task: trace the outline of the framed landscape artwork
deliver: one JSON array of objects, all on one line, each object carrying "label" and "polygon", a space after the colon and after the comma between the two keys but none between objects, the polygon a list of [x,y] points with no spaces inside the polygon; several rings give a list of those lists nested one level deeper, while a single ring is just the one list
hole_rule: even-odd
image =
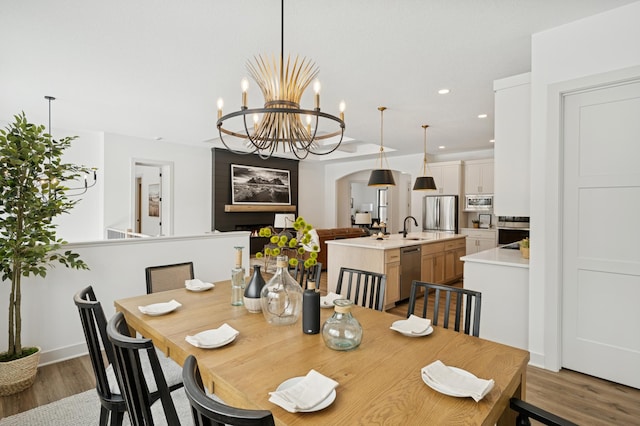
[{"label": "framed landscape artwork", "polygon": [[232,204],[273,205],[291,205],[291,195],[290,174],[289,170],[284,170],[231,164]]}]

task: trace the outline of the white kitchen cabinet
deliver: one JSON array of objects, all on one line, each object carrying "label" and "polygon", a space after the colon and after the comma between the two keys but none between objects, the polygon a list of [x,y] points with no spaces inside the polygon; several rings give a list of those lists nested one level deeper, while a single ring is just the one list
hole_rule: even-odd
[{"label": "white kitchen cabinet", "polygon": [[464,189],[465,194],[494,194],[494,162],[491,158],[485,160],[472,160],[464,162],[464,180],[465,184]]},{"label": "white kitchen cabinet", "polygon": [[495,102],[494,145],[495,177],[494,206],[494,214],[502,216],[530,216],[530,120],[531,106],[530,83],[530,73],[526,73],[494,81]]},{"label": "white kitchen cabinet", "polygon": [[435,191],[425,191],[425,195],[460,195],[462,162],[458,161],[453,162],[429,163],[429,170],[432,174],[437,188]]},{"label": "white kitchen cabinet", "polygon": [[491,229],[461,228],[460,233],[467,236],[466,243],[466,254],[468,255],[491,249],[497,247],[497,230]]}]

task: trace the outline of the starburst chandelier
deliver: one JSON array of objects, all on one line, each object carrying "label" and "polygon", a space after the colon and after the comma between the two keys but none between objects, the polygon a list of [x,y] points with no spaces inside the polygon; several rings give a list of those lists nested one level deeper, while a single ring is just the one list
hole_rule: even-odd
[{"label": "starburst chandelier", "polygon": [[[222,98],[218,100],[218,115],[217,126],[221,141],[228,150],[240,154],[256,153],[263,158],[268,158],[277,151],[291,152],[299,159],[304,159],[310,154],[325,155],[335,151],[340,145],[343,139],[345,126],[344,119],[344,101],[340,105],[340,118],[321,111],[320,106],[320,84],[316,78],[319,72],[318,67],[309,59],[288,56],[285,64],[284,53],[284,0],[281,0],[281,48],[280,55],[271,57],[256,55],[253,62],[247,61],[247,70],[262,92],[264,99],[264,108],[249,108],[247,103],[249,83],[247,79],[241,80],[242,104],[240,110],[224,115],[222,114],[223,103]],[[300,109],[300,102],[305,90],[314,80],[315,104],[313,109]],[[246,150],[231,149],[229,141],[225,141],[224,135],[237,137]],[[320,126],[324,127],[327,123],[336,126],[337,130],[326,132],[319,130]],[[233,123],[242,130],[230,130],[229,123]],[[337,142],[329,139],[340,137]],[[323,144],[318,141],[328,142]]]}]

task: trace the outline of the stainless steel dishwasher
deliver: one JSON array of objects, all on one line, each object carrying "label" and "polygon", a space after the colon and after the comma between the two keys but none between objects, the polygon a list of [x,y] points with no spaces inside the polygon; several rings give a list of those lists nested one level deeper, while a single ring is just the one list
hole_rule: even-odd
[{"label": "stainless steel dishwasher", "polygon": [[400,301],[409,298],[411,289],[412,281],[421,279],[421,246],[417,245],[401,248],[400,268]]}]

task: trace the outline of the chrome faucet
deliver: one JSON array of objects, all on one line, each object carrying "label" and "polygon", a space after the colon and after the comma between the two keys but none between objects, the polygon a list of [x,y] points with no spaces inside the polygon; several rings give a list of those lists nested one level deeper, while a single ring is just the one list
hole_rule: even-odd
[{"label": "chrome faucet", "polygon": [[413,219],[415,226],[418,226],[418,223],[415,217],[411,216],[406,216],[403,222],[403,228],[402,235],[403,233],[403,238],[406,238],[407,234],[407,219]]}]

